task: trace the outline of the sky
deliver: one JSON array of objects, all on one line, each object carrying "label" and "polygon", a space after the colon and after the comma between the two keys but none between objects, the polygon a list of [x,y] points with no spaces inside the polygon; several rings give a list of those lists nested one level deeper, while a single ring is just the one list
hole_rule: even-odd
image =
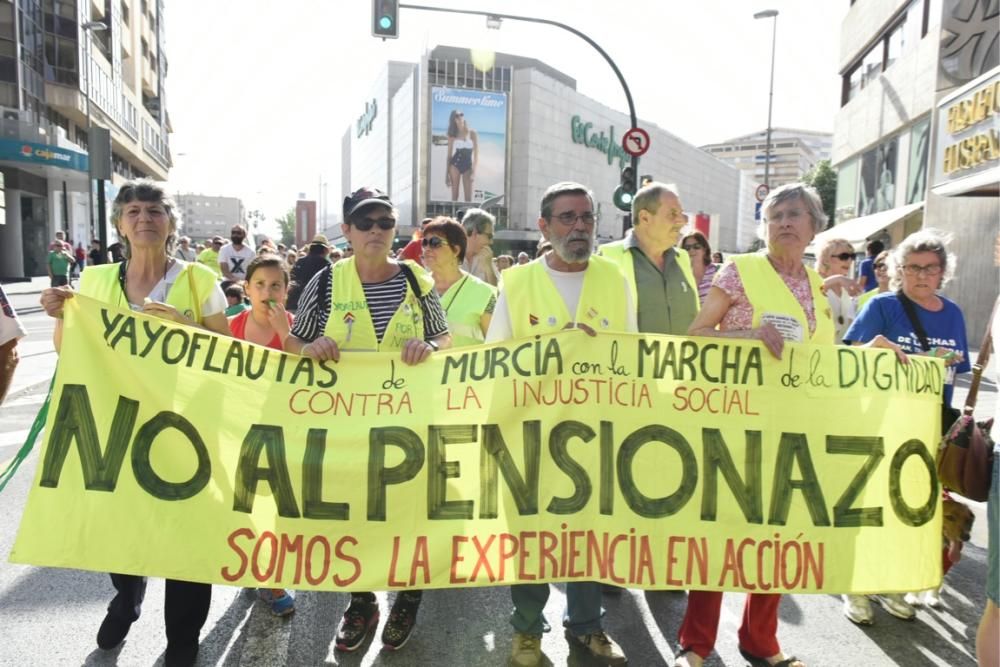
[{"label": "sky", "polygon": [[[401,9],[399,39],[385,41],[370,36],[372,0],[169,0],[166,4],[167,105],[172,125],[171,148],[175,163],[168,182],[174,191],[241,197],[249,210],[261,209],[270,220],[291,208],[301,193],[315,200],[322,182],[332,211],[340,200],[340,140],[346,128],[363,112],[365,99],[387,60],[415,61],[436,45],[484,48],[538,59],[576,79],[578,91],[621,111],[628,109],[620,84],[602,57],[579,37],[554,27],[505,19],[500,30],[487,29],[485,18]],[[773,19],[754,20],[753,14],[764,9],[778,9],[772,126],[831,131],[840,96],[838,69],[840,24],[849,7],[848,0],[511,0],[409,0],[421,4],[540,17],[564,22],[592,37],[614,59],[630,87],[639,118],[653,122],[695,146],[716,142],[766,128]]]}]

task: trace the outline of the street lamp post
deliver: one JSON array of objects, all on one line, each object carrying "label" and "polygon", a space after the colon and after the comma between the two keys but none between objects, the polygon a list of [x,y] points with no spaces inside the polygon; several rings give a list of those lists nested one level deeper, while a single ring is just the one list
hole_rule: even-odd
[{"label": "street lamp post", "polygon": [[90,91],[91,85],[92,32],[99,32],[109,28],[105,23],[98,21],[89,21],[80,26],[86,36],[86,58],[84,64],[86,68],[86,86],[84,91],[86,102],[88,148],[88,217],[93,238],[97,237],[102,240],[102,252],[107,250],[103,245],[104,234],[99,232],[96,228],[94,216],[93,185],[93,164],[92,153],[93,141]]},{"label": "street lamp post", "polygon": [[760,19],[773,18],[772,43],[771,65],[770,76],[768,115],[766,134],[765,164],[764,185],[770,189],[769,181],[772,125],[773,92],[774,86],[775,52],[776,40],[776,20],[778,15],[778,11],[773,9],[769,9],[754,13],[754,19]]}]

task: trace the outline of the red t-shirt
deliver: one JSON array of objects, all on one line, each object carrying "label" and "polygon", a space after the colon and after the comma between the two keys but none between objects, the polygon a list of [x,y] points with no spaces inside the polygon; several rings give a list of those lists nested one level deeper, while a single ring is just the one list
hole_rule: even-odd
[{"label": "red t-shirt", "polygon": [[[248,309],[238,314],[229,320],[229,325],[232,335],[237,338],[242,340],[246,340],[246,322],[252,311]],[[266,346],[273,349],[281,351],[283,348],[280,336],[276,333]],[[285,312],[290,328],[293,323],[293,314]]]},{"label": "red t-shirt", "polygon": [[410,260],[422,265],[422,244],[420,239],[415,238],[406,245],[398,255],[398,259],[405,259]]}]

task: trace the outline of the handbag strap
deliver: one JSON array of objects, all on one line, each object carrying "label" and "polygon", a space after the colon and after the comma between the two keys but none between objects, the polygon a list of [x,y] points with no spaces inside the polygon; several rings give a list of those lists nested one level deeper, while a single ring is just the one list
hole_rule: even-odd
[{"label": "handbag strap", "polygon": [[896,294],[919,340],[921,347],[925,352],[929,352],[931,348],[925,329],[920,321],[913,303],[904,293],[901,289]]},{"label": "handbag strap", "polygon": [[979,350],[976,361],[972,367],[973,374],[963,411],[964,414],[971,416],[974,411],[982,374],[989,361],[992,345],[992,332],[991,328],[993,320],[996,316],[998,306],[1000,306],[1000,297],[994,302],[994,307],[986,324],[986,331]]}]

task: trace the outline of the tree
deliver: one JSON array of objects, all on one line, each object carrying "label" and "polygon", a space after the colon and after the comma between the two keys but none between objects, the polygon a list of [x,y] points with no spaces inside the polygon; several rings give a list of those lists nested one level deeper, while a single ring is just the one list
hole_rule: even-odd
[{"label": "tree", "polygon": [[814,187],[818,192],[823,204],[823,208],[828,218],[827,228],[833,227],[835,221],[836,205],[837,174],[832,168],[829,160],[821,160],[802,178],[803,182]]},{"label": "tree", "polygon": [[294,209],[289,209],[284,215],[276,220],[279,226],[281,237],[281,243],[287,246],[294,244],[295,240],[295,235],[296,217]]}]

